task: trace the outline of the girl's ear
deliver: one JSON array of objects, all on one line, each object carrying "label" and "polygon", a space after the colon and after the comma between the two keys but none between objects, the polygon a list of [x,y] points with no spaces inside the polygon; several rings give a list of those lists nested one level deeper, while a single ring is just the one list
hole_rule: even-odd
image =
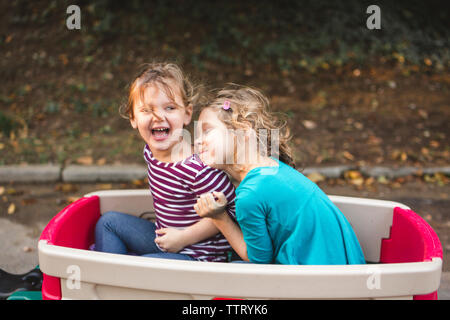
[{"label": "girl's ear", "polygon": [[137,123],[135,119],[136,118],[131,118],[129,119],[130,121],[131,126],[135,129],[137,129]]},{"label": "girl's ear", "polygon": [[190,104],[185,107],[185,114],[184,125],[187,126],[191,121],[192,120],[193,108],[192,104]]}]

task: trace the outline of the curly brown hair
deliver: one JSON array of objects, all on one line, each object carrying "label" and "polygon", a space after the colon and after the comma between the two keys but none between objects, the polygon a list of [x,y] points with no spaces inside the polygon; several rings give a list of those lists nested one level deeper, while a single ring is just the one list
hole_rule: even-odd
[{"label": "curly brown hair", "polygon": [[[278,130],[278,137],[275,142],[279,144],[273,155],[278,156],[279,160],[295,168],[295,161],[294,161],[291,148],[288,143],[291,138],[290,130],[287,126],[287,121],[281,119],[274,113],[269,110],[270,105],[269,100],[265,95],[255,88],[234,84],[230,84],[224,88],[219,90],[212,101],[205,107],[214,109],[218,114],[218,118],[230,129],[238,130],[251,128],[255,131],[258,141],[264,146],[266,151],[272,150],[272,135],[273,130]],[[224,102],[230,107],[228,110],[224,109]],[[262,133],[268,136],[261,136]]]}]

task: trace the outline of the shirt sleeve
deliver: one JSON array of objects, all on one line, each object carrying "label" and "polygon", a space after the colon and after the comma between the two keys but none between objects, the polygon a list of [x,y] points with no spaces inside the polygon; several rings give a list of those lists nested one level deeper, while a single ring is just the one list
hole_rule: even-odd
[{"label": "shirt sleeve", "polygon": [[267,228],[266,217],[266,211],[262,202],[256,198],[255,198],[250,195],[237,199],[236,208],[237,219],[243,233],[244,240],[246,244],[249,261],[254,263],[269,264],[273,262],[273,247],[271,238]]},{"label": "shirt sleeve", "polygon": [[201,195],[206,193],[210,193],[214,191],[224,193],[225,196],[228,202],[227,207],[227,212],[235,221],[235,188],[226,173],[220,170],[216,169],[206,166],[196,175],[193,185],[192,185],[194,193],[199,197]]}]

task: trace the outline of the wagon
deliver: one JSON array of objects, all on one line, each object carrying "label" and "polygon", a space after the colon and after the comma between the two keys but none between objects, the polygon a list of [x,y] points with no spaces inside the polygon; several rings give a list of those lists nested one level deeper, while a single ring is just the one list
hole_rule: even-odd
[{"label": "wagon", "polygon": [[66,207],[51,220],[43,231],[38,244],[40,270],[43,272],[42,299],[203,299],[226,298],[257,299],[437,299],[442,267],[442,247],[434,230],[417,214],[403,204],[390,201],[338,196],[329,196],[331,200],[343,213],[351,224],[360,242],[367,264],[361,265],[288,265],[227,263],[173,260],[98,252],[88,249],[93,245],[96,222],[102,214],[108,211],[118,211],[154,220],[153,201],[149,190],[109,190],[90,193]]}]

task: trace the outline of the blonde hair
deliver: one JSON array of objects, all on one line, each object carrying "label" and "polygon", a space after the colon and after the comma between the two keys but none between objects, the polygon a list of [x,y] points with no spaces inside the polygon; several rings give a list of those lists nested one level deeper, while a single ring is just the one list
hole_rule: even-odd
[{"label": "blonde hair", "polygon": [[[278,155],[279,160],[295,168],[295,163],[293,158],[292,151],[288,143],[291,138],[290,131],[286,124],[286,120],[282,120],[273,113],[269,111],[270,104],[268,98],[256,89],[244,86],[234,84],[230,84],[218,92],[212,102],[210,102],[206,108],[210,108],[216,111],[219,119],[230,129],[238,130],[251,128],[255,131],[258,141],[262,142],[267,150],[272,150],[272,138],[271,136],[272,130],[277,129],[279,133],[278,138]],[[261,132],[267,134],[266,139],[262,139]],[[224,105],[229,106],[229,109],[224,108]]]},{"label": "blonde hair", "polygon": [[197,89],[183,72],[179,66],[173,63],[149,63],[141,66],[141,69],[131,84],[129,88],[128,98],[127,102],[121,105],[119,112],[125,118],[130,119],[134,119],[134,105],[138,97],[142,102],[143,100],[145,89],[152,85],[156,84],[161,86],[169,98],[174,101],[175,92],[173,86],[177,87],[185,107],[192,104],[193,108],[198,102],[199,95]]}]

